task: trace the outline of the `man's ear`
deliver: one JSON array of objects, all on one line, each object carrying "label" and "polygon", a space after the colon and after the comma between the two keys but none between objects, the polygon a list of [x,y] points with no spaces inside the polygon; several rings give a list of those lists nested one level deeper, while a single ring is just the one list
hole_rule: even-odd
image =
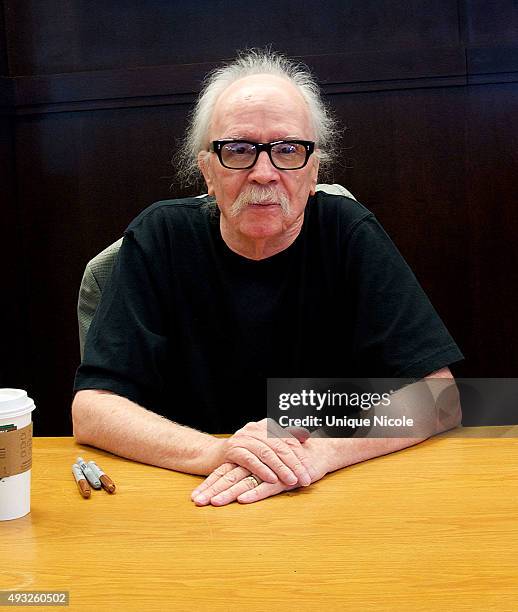
[{"label": "man's ear", "polygon": [[[318,180],[319,160],[318,156],[314,154],[313,157],[314,157],[313,162],[313,166],[311,172],[310,194],[311,196],[315,195],[316,191],[316,187]],[[318,153],[318,149],[317,151],[314,153]]]},{"label": "man's ear", "polygon": [[204,177],[207,187],[207,193],[212,196],[214,195],[214,188],[212,179],[211,174],[209,162],[210,157],[206,151],[199,151],[197,160],[198,166]]}]

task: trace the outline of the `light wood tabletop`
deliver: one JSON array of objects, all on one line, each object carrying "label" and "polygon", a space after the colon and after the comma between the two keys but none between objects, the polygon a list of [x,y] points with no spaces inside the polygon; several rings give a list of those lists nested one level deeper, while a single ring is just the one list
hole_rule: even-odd
[{"label": "light wood tabletop", "polygon": [[[518,437],[507,427],[448,432],[417,446],[336,472],[307,488],[248,505],[232,504],[221,508],[193,506],[189,494],[201,478],[129,461],[89,447],[77,445],[72,438],[34,438],[31,514],[17,520],[0,522],[0,591],[69,590],[70,609],[85,610],[465,610],[517,610],[518,600]],[[70,469],[78,455],[97,462],[118,486],[115,495],[93,490],[90,500],[81,498]]]}]

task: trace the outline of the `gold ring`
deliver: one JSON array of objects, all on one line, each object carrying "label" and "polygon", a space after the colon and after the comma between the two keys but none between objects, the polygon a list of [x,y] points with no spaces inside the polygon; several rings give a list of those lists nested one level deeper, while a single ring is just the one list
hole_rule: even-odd
[{"label": "gold ring", "polygon": [[253,485],[254,488],[258,486],[262,481],[256,476],[252,474],[249,477],[248,475],[248,479],[252,481]]}]

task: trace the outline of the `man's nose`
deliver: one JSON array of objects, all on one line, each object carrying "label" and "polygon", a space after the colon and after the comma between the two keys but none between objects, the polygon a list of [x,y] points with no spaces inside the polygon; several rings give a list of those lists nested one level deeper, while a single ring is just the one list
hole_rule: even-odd
[{"label": "man's nose", "polygon": [[257,161],[250,171],[248,180],[263,184],[277,180],[279,176],[279,172],[272,164],[266,151],[262,151],[259,155]]}]

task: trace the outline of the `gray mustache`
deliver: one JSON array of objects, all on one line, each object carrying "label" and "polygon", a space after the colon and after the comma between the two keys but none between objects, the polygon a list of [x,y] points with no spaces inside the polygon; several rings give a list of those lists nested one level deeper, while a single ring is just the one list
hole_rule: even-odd
[{"label": "gray mustache", "polygon": [[239,195],[231,206],[230,211],[230,216],[236,216],[251,204],[276,203],[280,205],[283,215],[287,216],[291,209],[289,199],[285,193],[275,188],[266,186],[264,187],[251,186]]}]

